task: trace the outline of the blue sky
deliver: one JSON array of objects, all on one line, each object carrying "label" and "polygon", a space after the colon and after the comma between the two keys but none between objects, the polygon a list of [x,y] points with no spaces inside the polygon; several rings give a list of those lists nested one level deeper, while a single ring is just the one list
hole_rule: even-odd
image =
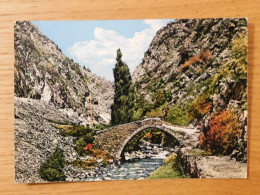
[{"label": "blue sky", "polygon": [[90,68],[91,71],[98,75],[113,81],[113,74],[112,70],[116,62],[116,52],[117,48],[120,48],[123,54],[123,59],[128,65],[132,74],[137,65],[141,63],[144,53],[148,48],[153,38],[158,30],[169,22],[174,21],[173,19],[168,20],[110,20],[88,21],[32,21],[39,29],[42,33],[55,42],[65,55],[77,62],[81,65]]}]

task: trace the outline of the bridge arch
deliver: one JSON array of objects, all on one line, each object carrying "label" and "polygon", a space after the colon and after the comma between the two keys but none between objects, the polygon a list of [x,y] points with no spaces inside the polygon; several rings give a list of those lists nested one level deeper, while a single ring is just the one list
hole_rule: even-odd
[{"label": "bridge arch", "polygon": [[142,131],[143,131],[150,128],[155,128],[163,131],[169,134],[180,142],[178,143],[181,143],[181,141],[180,137],[182,137],[179,132],[176,132],[169,129],[162,127],[164,126],[160,126],[153,124],[147,124],[149,125],[145,125],[138,128],[129,135],[124,141],[120,147],[117,154],[116,155],[118,158],[121,157],[124,150],[129,141],[135,136]]}]

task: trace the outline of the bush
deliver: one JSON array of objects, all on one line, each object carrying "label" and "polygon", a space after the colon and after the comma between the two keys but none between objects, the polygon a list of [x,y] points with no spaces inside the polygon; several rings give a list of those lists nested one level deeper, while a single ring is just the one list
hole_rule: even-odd
[{"label": "bush", "polygon": [[78,139],[75,144],[75,149],[81,157],[82,156],[86,153],[85,152],[84,148],[87,144],[84,139],[83,137],[82,137]]},{"label": "bush", "polygon": [[42,164],[39,170],[40,177],[45,180],[50,181],[65,181],[66,177],[63,171],[63,170],[65,163],[65,158],[63,152],[60,148],[56,148],[55,152]]},{"label": "bush", "polygon": [[234,72],[234,77],[238,77],[240,79],[247,79],[247,63],[248,65],[247,55],[248,41],[246,36],[245,35],[241,35],[236,39],[235,39],[232,45],[232,53],[234,60],[232,64],[232,61],[229,65],[230,69],[236,70]]},{"label": "bush", "polygon": [[200,62],[204,63],[204,65],[208,63],[212,57],[212,55],[210,51],[208,50],[204,50],[202,51],[201,52],[201,53],[196,55],[192,57],[183,64],[180,67],[179,72],[181,72],[186,69],[193,65],[194,64],[198,62]]},{"label": "bush", "polygon": [[200,138],[200,143],[201,147],[207,151],[212,153],[213,154],[231,154],[233,150],[234,150],[238,143],[238,139],[241,133],[240,126],[238,122],[237,121],[237,117],[235,114],[228,110],[220,112],[211,115],[209,123],[209,130],[203,133],[201,133]]},{"label": "bush", "polygon": [[93,144],[94,138],[92,133],[89,133],[84,136],[81,136],[80,138],[76,140],[75,145],[75,149],[78,153],[79,155],[84,156],[82,155],[86,154],[86,150],[84,148],[89,144]]},{"label": "bush", "polygon": [[90,158],[92,159],[84,160],[76,160],[71,163],[72,165],[77,167],[82,168],[87,170],[92,169],[97,166],[97,160],[94,158]]},{"label": "bush", "polygon": [[200,54],[197,55],[192,57],[183,64],[180,66],[180,68],[179,72],[181,72],[189,67],[195,63],[200,61]]},{"label": "bush", "polygon": [[166,121],[176,125],[185,126],[187,126],[190,122],[189,116],[188,114],[188,110],[185,108],[181,108],[177,106],[171,106],[165,118]]},{"label": "bush", "polygon": [[92,156],[97,157],[95,158],[103,159],[102,163],[106,166],[111,158],[113,161],[117,160],[117,159],[106,151],[98,149],[92,149],[91,152],[92,152]]},{"label": "bush", "polygon": [[190,120],[196,119],[200,119],[202,117],[211,110],[212,106],[211,100],[209,99],[209,95],[205,94],[200,95],[192,104],[189,111],[189,116]]},{"label": "bush", "polygon": [[110,127],[110,125],[108,125],[97,123],[93,123],[93,127],[95,131],[97,131],[105,129]]},{"label": "bush", "polygon": [[60,131],[61,135],[66,136],[80,137],[85,135],[89,133],[91,133],[91,129],[87,126],[77,125],[73,125],[71,126],[63,127],[59,128],[62,130]]}]

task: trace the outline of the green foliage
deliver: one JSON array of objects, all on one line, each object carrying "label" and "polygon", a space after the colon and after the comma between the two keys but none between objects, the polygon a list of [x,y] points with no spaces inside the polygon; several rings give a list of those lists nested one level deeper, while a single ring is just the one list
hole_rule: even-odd
[{"label": "green foliage", "polygon": [[113,69],[115,84],[115,89],[114,102],[111,106],[111,123],[112,125],[116,125],[131,122],[133,117],[133,111],[135,94],[134,93],[134,87],[132,83],[130,72],[128,67],[127,64],[122,61],[122,54],[119,48],[117,51],[117,59],[116,57],[117,62],[114,69]]},{"label": "green foliage", "polygon": [[212,103],[210,99],[208,94],[206,93],[204,93],[198,97],[197,98],[195,101],[193,101],[190,107],[189,112],[189,116],[190,120],[196,119],[200,119],[201,118],[210,111],[212,107]]},{"label": "green foliage", "polygon": [[93,123],[93,129],[96,131],[102,130],[110,127],[112,125],[108,125],[97,123]]},{"label": "green foliage", "polygon": [[175,171],[179,173],[180,176],[185,178],[189,178],[190,176],[191,175],[187,174],[187,170],[185,170],[182,166],[182,158],[180,153],[178,152],[177,151],[176,157],[172,163],[172,167]]},{"label": "green foliage", "polygon": [[84,147],[88,144],[92,144],[94,140],[93,134],[91,133],[89,133],[85,135],[80,137],[80,138],[76,140],[75,145],[75,150],[80,154],[78,155],[84,156],[86,154],[86,150],[85,152]]},{"label": "green foliage", "polygon": [[180,164],[178,157],[175,153],[164,160],[164,164],[153,172],[149,177],[146,178],[151,179],[162,179],[179,178],[189,178],[189,176],[184,173],[183,169]]},{"label": "green foliage", "polygon": [[165,102],[164,104],[158,107],[157,107],[146,113],[146,116],[150,118],[157,117],[161,117],[163,113],[164,108],[167,106],[168,102]]},{"label": "green foliage", "polygon": [[247,66],[248,62],[247,57],[247,53],[248,43],[247,36],[243,35],[241,35],[236,39],[235,39],[232,45],[232,53],[234,60],[234,61],[229,64],[230,68],[234,69],[234,75],[235,77],[239,77],[239,79],[247,79]]},{"label": "green foliage", "polygon": [[92,132],[92,131],[88,126],[76,125],[55,125],[56,128],[60,129],[60,131],[61,135],[66,136],[80,137]]},{"label": "green foliage", "polygon": [[165,117],[165,121],[169,122],[175,125],[185,126],[189,125],[190,121],[187,106],[185,107],[180,107],[173,105],[175,106],[171,106],[166,116]]},{"label": "green foliage", "polygon": [[88,144],[92,144],[94,140],[95,131],[91,130],[88,126],[76,125],[56,125],[54,126],[60,130],[60,134],[64,136],[72,136],[76,138],[74,141],[75,143],[75,149],[78,153],[79,155],[83,156],[87,153],[86,152],[84,149],[84,147]]},{"label": "green foliage", "polygon": [[140,120],[145,118],[147,112],[151,111],[151,110],[153,107],[153,105],[146,100],[145,99],[143,95],[141,95],[137,94],[136,97],[134,107],[135,112],[134,110],[133,120]]},{"label": "green foliage", "polygon": [[66,176],[65,175],[63,171],[63,170],[65,163],[65,158],[63,152],[60,148],[56,148],[55,152],[42,164],[39,170],[40,177],[45,180],[50,181],[65,181]]},{"label": "green foliage", "polygon": [[76,160],[71,163],[72,165],[77,167],[82,168],[86,170],[92,169],[96,167],[97,165],[97,160],[94,158],[90,158],[92,159],[84,160]]},{"label": "green foliage", "polygon": [[159,90],[154,93],[153,94],[152,98],[155,102],[154,106],[156,107],[160,106],[166,102],[167,101],[165,91],[162,89]]}]

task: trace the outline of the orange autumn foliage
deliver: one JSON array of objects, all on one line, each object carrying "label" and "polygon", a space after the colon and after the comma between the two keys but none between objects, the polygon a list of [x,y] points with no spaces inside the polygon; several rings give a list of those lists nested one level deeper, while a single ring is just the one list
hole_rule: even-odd
[{"label": "orange autumn foliage", "polygon": [[200,61],[200,54],[197,55],[192,57],[188,60],[182,65],[180,66],[180,70],[178,71],[183,72],[181,71],[185,69],[186,68],[187,68],[192,65],[196,62]]},{"label": "orange autumn foliage", "polygon": [[144,137],[149,140],[151,140],[152,136],[153,135],[149,132],[147,133],[146,133]]},{"label": "orange autumn foliage", "polygon": [[212,55],[210,51],[208,50],[204,51],[200,52],[202,53],[196,55],[192,57],[183,64],[180,67],[179,72],[183,72],[181,71],[184,70],[184,69],[189,67],[195,63],[201,61],[205,63],[208,63],[209,61],[212,57]]},{"label": "orange autumn foliage", "polygon": [[193,120],[195,118],[201,118],[199,117],[203,116],[211,110],[212,106],[211,100],[209,99],[208,95],[204,93],[200,96],[192,103],[189,114],[190,119]]},{"label": "orange autumn foliage", "polygon": [[237,121],[237,116],[229,110],[224,111],[212,114],[210,118],[209,125],[209,130],[205,133],[201,133],[200,138],[200,143],[201,147],[205,149],[207,151],[212,153],[213,154],[230,154],[235,148],[238,142],[238,139],[241,133],[240,126],[238,122]]},{"label": "orange autumn foliage", "polygon": [[84,150],[88,151],[92,151],[93,147],[93,144],[87,144],[84,148]]},{"label": "orange autumn foliage", "polygon": [[204,61],[206,63],[208,63],[211,58],[212,58],[212,54],[210,50],[205,50],[207,51],[202,51],[200,55],[200,59]]}]

